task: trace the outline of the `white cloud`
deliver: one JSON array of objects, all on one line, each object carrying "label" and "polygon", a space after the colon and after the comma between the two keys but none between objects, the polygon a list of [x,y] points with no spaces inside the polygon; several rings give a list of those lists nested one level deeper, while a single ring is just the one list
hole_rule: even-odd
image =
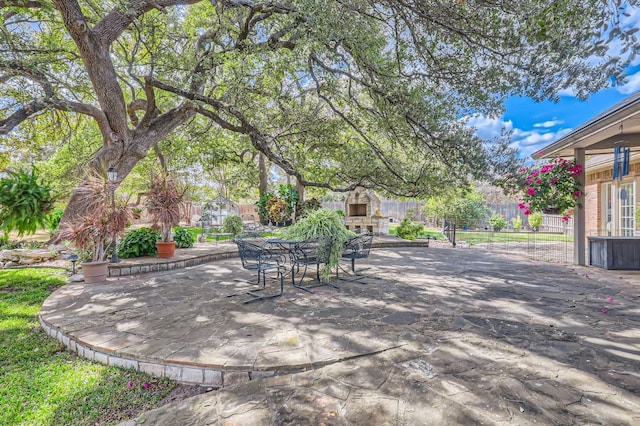
[{"label": "white cloud", "polygon": [[568,88],[562,89],[558,91],[558,95],[560,96],[576,98],[576,93],[574,88],[570,87]]},{"label": "white cloud", "polygon": [[627,82],[623,85],[615,88],[617,91],[625,95],[629,95],[634,93],[640,90],[640,71],[638,73],[628,76]]},{"label": "white cloud", "polygon": [[540,123],[536,123],[532,126],[535,128],[551,128],[563,123],[563,121],[562,120],[554,119],[555,120],[551,120]]},{"label": "white cloud", "polygon": [[534,153],[539,151],[544,147],[554,142],[571,131],[571,127],[565,129],[561,129],[556,132],[549,132],[534,130],[529,131],[527,130],[515,129],[512,136],[512,146],[518,148],[521,157],[528,158]]},{"label": "white cloud", "polygon": [[467,123],[468,127],[474,128],[477,136],[487,140],[501,136],[503,129],[510,131],[513,127],[512,121],[504,121],[499,118],[492,118],[477,114],[468,118]]},{"label": "white cloud", "polygon": [[505,121],[500,118],[491,118],[480,115],[476,115],[467,118],[467,125],[475,129],[476,135],[486,140],[500,136],[503,130],[512,132],[512,146],[518,149],[520,157],[524,158],[528,158],[534,153],[557,140],[571,131],[572,129],[568,128],[555,131],[549,131],[548,129],[563,122],[556,119],[534,124],[534,130],[525,130],[518,128],[513,128],[513,121]]}]

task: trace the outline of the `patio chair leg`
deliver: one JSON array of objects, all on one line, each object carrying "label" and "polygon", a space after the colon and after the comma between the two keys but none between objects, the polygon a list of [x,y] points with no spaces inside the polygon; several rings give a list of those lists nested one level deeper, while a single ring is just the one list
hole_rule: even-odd
[{"label": "patio chair leg", "polygon": [[[319,271],[319,265],[317,265],[317,269],[316,273],[318,284],[303,286],[301,285],[305,275],[303,274],[302,278],[300,279],[300,283],[296,285],[294,281],[294,287],[301,289],[310,293],[314,293],[313,288],[329,285],[336,289],[341,289],[338,285],[329,281],[330,282],[321,282]],[[305,266],[305,274],[306,272],[306,264]]]},{"label": "patio chair leg", "polygon": [[[346,281],[352,282],[355,281],[363,285],[369,284],[364,282],[359,281],[365,278],[369,278],[380,279],[374,276],[362,274],[359,272],[365,271],[372,268],[365,268],[361,269],[356,273],[355,266],[355,259],[351,259],[351,271],[346,270],[339,262],[336,272],[336,278]],[[347,274],[351,278],[343,278],[339,277],[339,271],[340,269]]]},{"label": "patio chair leg", "polygon": [[245,293],[255,297],[250,299],[243,301],[243,305],[244,304],[250,303],[257,300],[273,298],[282,296],[284,291],[284,278],[283,274],[279,271],[278,275],[280,279],[280,293],[270,294],[265,295],[263,294],[257,294],[253,291],[248,291]]},{"label": "patio chair leg", "polygon": [[261,281],[262,281],[262,287],[252,290],[244,290],[231,294],[227,295],[227,297],[231,297],[239,295],[246,294],[250,291],[253,292],[261,291],[266,289],[266,280],[265,273],[263,270],[262,279],[262,280],[260,278],[260,272],[258,272],[258,281],[254,283],[250,281],[241,279],[234,279],[234,281],[239,282],[243,282],[249,284],[255,285],[259,285]]},{"label": "patio chair leg", "polygon": [[[257,276],[257,280],[258,281],[254,282],[248,280],[237,278],[233,279],[233,281],[240,282],[242,282],[255,285],[259,285],[261,281],[260,276],[260,272],[258,272]],[[261,289],[264,289],[265,287],[265,281],[263,277],[262,283],[263,281],[263,285]]]},{"label": "patio chair leg", "polygon": [[[304,264],[304,269],[302,275],[302,276],[299,281],[299,284],[296,284],[295,275],[295,274],[292,268],[292,283],[293,287],[306,291],[310,293],[314,293],[315,292],[308,287],[304,286],[301,285],[304,278],[306,274],[307,266],[308,265]],[[296,265],[298,272],[300,271],[299,265]]]},{"label": "patio chair leg", "polygon": [[336,284],[329,281],[323,283],[321,280],[319,271],[319,267],[320,265],[318,263],[317,267],[316,274],[318,282],[320,282],[320,284],[315,284],[317,285],[310,286],[311,288],[318,287],[322,286],[327,285],[331,286],[336,289],[340,289],[340,287]]}]

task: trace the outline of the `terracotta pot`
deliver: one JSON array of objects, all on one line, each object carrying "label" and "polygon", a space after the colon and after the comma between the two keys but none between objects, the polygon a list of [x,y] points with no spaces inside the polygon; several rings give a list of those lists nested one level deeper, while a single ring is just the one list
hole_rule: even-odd
[{"label": "terracotta pot", "polygon": [[82,262],[82,271],[84,278],[84,283],[94,283],[105,282],[107,278],[108,274],[108,269],[109,261],[102,261],[100,262]]},{"label": "terracotta pot", "polygon": [[170,241],[172,242],[156,242],[158,254],[159,259],[160,258],[170,258],[174,256],[175,252],[175,241]]}]

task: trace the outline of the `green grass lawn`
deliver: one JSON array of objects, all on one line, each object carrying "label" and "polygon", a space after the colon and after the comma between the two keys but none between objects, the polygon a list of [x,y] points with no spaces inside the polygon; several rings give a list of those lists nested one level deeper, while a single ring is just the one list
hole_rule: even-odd
[{"label": "green grass lawn", "polygon": [[504,231],[497,232],[487,231],[470,231],[456,230],[456,241],[463,241],[470,245],[484,243],[528,242],[543,242],[547,241],[566,242],[574,241],[572,235],[567,235],[556,233],[532,232],[524,231],[520,232]]},{"label": "green grass lawn", "polygon": [[66,277],[58,270],[29,268],[31,269],[0,270],[0,425],[82,425],[113,424],[133,417],[140,411],[157,407],[161,399],[175,387],[175,383],[130,370],[107,366],[80,358],[69,352],[59,343],[45,334],[40,328],[37,316],[43,302],[52,291],[65,284]]},{"label": "green grass lawn", "polygon": [[[460,242],[463,241],[471,245],[485,243],[531,242],[573,242],[573,236],[556,233],[522,231],[516,232],[508,230],[504,230],[499,232],[487,231],[465,231],[457,228],[456,233],[456,241]],[[440,229],[430,228],[425,228],[420,238],[425,238],[429,237],[439,239],[445,239]],[[389,223],[389,235],[397,235],[397,229],[400,223]]]}]

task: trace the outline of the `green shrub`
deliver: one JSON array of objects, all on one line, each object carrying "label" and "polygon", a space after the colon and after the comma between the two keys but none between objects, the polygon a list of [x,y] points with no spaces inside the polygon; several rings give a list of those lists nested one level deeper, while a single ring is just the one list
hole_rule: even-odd
[{"label": "green shrub", "polygon": [[53,209],[53,205],[57,197],[50,183],[41,179],[34,168],[29,172],[22,170],[15,172],[11,171],[7,172],[7,176],[0,178],[0,230],[7,235],[13,230],[17,230],[19,236],[35,233],[38,228],[47,227],[49,215]]},{"label": "green shrub", "polygon": [[160,234],[151,228],[146,227],[132,230],[126,233],[123,239],[118,245],[118,253],[121,258],[128,258],[146,256],[155,256],[157,252],[156,242],[160,240]]},{"label": "green shrub", "polygon": [[197,240],[198,236],[202,234],[203,232],[203,228],[201,227],[192,227],[188,228],[184,228],[193,236],[194,240]]},{"label": "green shrub", "polygon": [[243,232],[243,222],[241,217],[237,215],[228,215],[223,221],[223,232],[228,233],[232,233],[234,236]]},{"label": "green shrub", "polygon": [[322,207],[320,201],[316,198],[312,198],[307,200],[302,201],[296,204],[296,218],[301,218],[307,216],[309,212],[317,210]]},{"label": "green shrub", "polygon": [[528,222],[531,227],[535,230],[537,230],[542,224],[543,218],[542,213],[538,212],[532,212],[528,217]]},{"label": "green shrub", "polygon": [[194,236],[186,229],[182,227],[175,227],[173,231],[174,231],[174,240],[176,244],[176,248],[188,248],[193,247],[195,240]]},{"label": "green shrub", "polygon": [[503,216],[497,213],[496,213],[489,218],[489,222],[492,227],[493,227],[495,231],[499,231],[506,226],[507,222]]},{"label": "green shrub", "polygon": [[272,192],[268,192],[260,196],[259,200],[255,202],[255,205],[262,222],[267,223],[269,215],[268,214],[267,204],[269,200],[275,196]]},{"label": "green shrub", "polygon": [[64,213],[64,209],[58,208],[55,209],[55,210],[48,215],[47,222],[48,229],[51,231],[55,231],[58,229],[60,221]]},{"label": "green shrub", "polygon": [[424,230],[424,226],[421,224],[412,222],[408,219],[405,218],[401,223],[396,230],[398,237],[408,240],[414,240],[421,235]]},{"label": "green shrub", "polygon": [[516,216],[511,219],[513,226],[513,227],[515,230],[519,230],[522,226],[522,220],[520,216]]}]

